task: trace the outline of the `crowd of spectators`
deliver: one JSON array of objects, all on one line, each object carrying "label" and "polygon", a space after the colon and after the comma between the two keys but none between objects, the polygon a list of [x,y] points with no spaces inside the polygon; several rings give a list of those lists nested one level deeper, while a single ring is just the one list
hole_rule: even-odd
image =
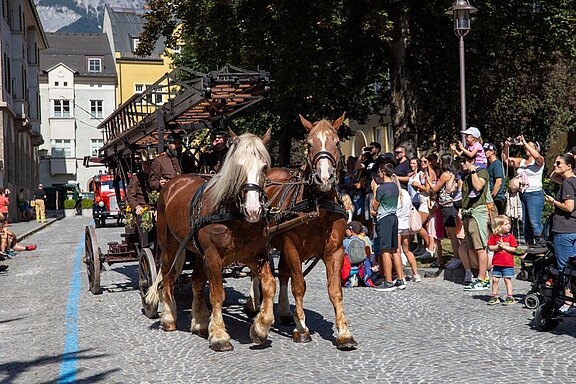
[{"label": "crowd of spectators", "polygon": [[[576,147],[572,154],[562,154],[557,157],[551,179],[561,185],[557,194],[543,189],[544,161],[540,142],[526,140],[522,135],[508,139],[500,146],[483,140],[479,129],[472,127],[464,131],[465,143],[451,144],[449,152],[408,158],[406,148],[397,145],[393,153],[381,154],[381,144],[374,142],[364,148],[358,157],[348,157],[340,182],[339,190],[348,213],[349,229],[364,227],[365,237],[371,239],[372,261],[367,270],[363,264],[359,265],[363,278],[352,282],[371,286],[380,291],[404,289],[408,280],[421,281],[416,260],[431,262],[432,267],[453,269],[463,267],[465,271],[465,290],[486,290],[492,287],[491,305],[499,303],[513,304],[512,289],[514,254],[519,253],[518,244],[528,247],[543,246],[548,238],[544,230],[543,216],[545,200],[554,206],[552,229],[559,267],[563,267],[569,257],[576,254],[576,213],[574,203],[576,191],[576,178],[573,172],[575,164]],[[411,231],[408,222],[411,209],[418,212],[422,226]],[[452,251],[452,258],[446,264],[441,241],[448,238]],[[506,286],[506,298],[501,301],[497,296],[498,281],[503,278]],[[412,276],[405,279],[403,265],[410,265]],[[343,284],[351,287],[347,274],[343,271]]]}]

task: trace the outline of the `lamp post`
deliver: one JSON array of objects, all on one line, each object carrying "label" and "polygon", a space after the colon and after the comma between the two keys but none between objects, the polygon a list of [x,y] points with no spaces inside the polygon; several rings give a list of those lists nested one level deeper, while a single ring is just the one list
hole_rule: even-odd
[{"label": "lamp post", "polygon": [[[470,14],[475,13],[478,9],[472,6],[471,6],[468,0],[455,0],[453,4],[446,13],[453,16],[454,22],[454,34],[459,37],[459,63],[460,85],[461,117],[461,131],[466,131],[466,107],[465,84],[465,73],[464,50],[464,36],[470,31]],[[462,141],[465,145],[465,135],[462,133]]]}]

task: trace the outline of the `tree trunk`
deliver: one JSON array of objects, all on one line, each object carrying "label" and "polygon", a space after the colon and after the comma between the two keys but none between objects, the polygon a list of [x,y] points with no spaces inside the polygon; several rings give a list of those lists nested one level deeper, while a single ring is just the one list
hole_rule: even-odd
[{"label": "tree trunk", "polygon": [[406,147],[408,157],[416,155],[417,137],[415,124],[416,116],[415,116],[416,104],[415,98],[411,88],[410,73],[410,59],[407,52],[410,44],[410,28],[409,30],[410,19],[409,10],[397,9],[394,22],[394,27],[393,38],[389,45],[390,51],[390,89],[391,93],[390,110],[395,146],[401,145]]}]

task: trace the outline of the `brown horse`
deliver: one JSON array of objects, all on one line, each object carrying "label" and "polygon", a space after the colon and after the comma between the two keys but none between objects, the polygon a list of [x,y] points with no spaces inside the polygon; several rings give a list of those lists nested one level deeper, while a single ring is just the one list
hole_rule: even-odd
[{"label": "brown horse", "polygon": [[[252,134],[247,133],[234,138],[221,170],[207,183],[202,177],[191,175],[177,176],[162,188],[158,201],[157,233],[161,254],[161,268],[158,277],[147,293],[146,299],[149,304],[156,304],[162,293],[163,307],[160,323],[165,331],[176,331],[176,307],[173,295],[173,284],[185,265],[185,249],[196,255],[192,277],[193,300],[192,307],[191,331],[207,337],[214,351],[233,350],[222,316],[222,308],[225,296],[222,278],[222,268],[235,262],[245,263],[262,281],[263,304],[261,312],[254,320],[250,330],[250,336],[255,343],[263,344],[274,321],[273,302],[276,286],[269,265],[266,249],[267,240],[263,206],[265,198],[263,188],[270,165],[270,157],[265,147],[270,138],[269,130],[263,140]],[[207,279],[210,283],[210,302],[212,306],[212,316],[210,320],[204,296],[204,290]]]},{"label": "brown horse", "polygon": [[[322,258],[326,268],[328,294],[336,314],[337,342],[338,349],[345,350],[356,348],[357,344],[349,330],[346,318],[343,311],[341,280],[340,275],[344,258],[343,239],[345,235],[346,221],[343,209],[338,201],[335,187],[338,161],[341,156],[337,131],[344,119],[345,114],[332,123],[325,119],[313,124],[300,115],[301,122],[308,132],[307,142],[308,146],[307,165],[301,182],[291,182],[292,176],[288,170],[275,168],[269,174],[270,185],[265,189],[273,211],[286,212],[299,212],[303,215],[318,213],[318,217],[290,228],[273,236],[271,240],[272,245],[283,252],[279,267],[280,291],[278,308],[281,322],[285,324],[291,322],[292,316],[296,325],[292,338],[296,342],[310,342],[311,337],[305,322],[303,303],[306,285],[302,271],[302,263],[314,257]],[[289,307],[287,285],[290,278],[292,279],[292,292],[295,299],[295,311],[293,316]],[[282,218],[277,216],[271,228],[272,234],[276,225],[281,225],[294,218],[294,214]],[[249,305],[257,301],[249,299]]]}]

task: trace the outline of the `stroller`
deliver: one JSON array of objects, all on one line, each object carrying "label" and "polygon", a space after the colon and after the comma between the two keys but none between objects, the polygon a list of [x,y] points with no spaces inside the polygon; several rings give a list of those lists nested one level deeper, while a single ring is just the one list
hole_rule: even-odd
[{"label": "stroller", "polygon": [[526,250],[526,254],[521,262],[520,278],[524,280],[532,282],[531,288],[527,293],[524,302],[525,306],[529,309],[537,309],[544,301],[544,292],[550,289],[554,282],[558,274],[556,257],[554,253],[554,249],[551,242],[547,242],[547,247],[530,248]]},{"label": "stroller", "polygon": [[576,257],[570,257],[564,269],[558,273],[551,286],[542,291],[544,300],[543,304],[538,307],[534,313],[534,322],[537,329],[541,331],[551,331],[564,319],[562,318],[569,316],[564,314],[559,310],[562,305],[567,302],[574,304],[576,299],[565,295],[564,290],[568,284],[572,292],[576,292]]}]

